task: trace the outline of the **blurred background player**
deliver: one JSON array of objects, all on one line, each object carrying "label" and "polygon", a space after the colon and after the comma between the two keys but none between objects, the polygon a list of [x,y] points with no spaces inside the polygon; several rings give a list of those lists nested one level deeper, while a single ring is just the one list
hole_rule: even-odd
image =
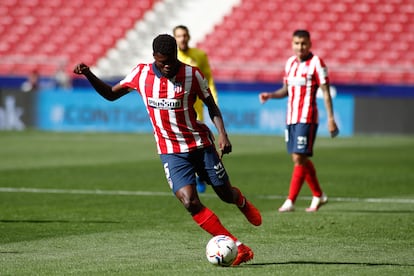
[{"label": "blurred background player", "polygon": [[316,98],[317,91],[319,86],[323,92],[324,101],[328,119],[328,129],[332,137],[335,137],[339,131],[335,121],[332,102],[329,85],[329,80],[326,66],[322,59],[315,55],[310,51],[311,45],[310,33],[306,30],[297,30],[293,33],[292,46],[295,55],[289,58],[286,63],[283,87],[273,92],[264,92],[259,94],[259,99],[262,104],[273,98],[283,98],[288,96],[286,137],[287,149],[292,158],[294,164],[288,197],[284,203],[279,209],[279,212],[288,212],[294,210],[294,203],[305,180],[312,191],[313,196],[311,204],[306,210],[308,212],[314,212],[328,200],[327,195],[323,193],[319,183],[313,163],[309,158],[313,155],[313,147],[317,133],[318,123],[318,114]]},{"label": "blurred background player", "polygon": [[66,71],[66,63],[61,63],[55,73],[54,80],[55,78],[55,84],[56,88],[65,89],[71,89],[72,87],[72,81],[70,76]]},{"label": "blurred background player", "polygon": [[[218,104],[217,92],[212,75],[211,70],[209,63],[207,54],[203,50],[193,47],[189,47],[190,36],[189,29],[183,25],[179,25],[173,28],[173,34],[176,40],[178,48],[178,59],[182,62],[194,66],[198,67],[204,75],[208,82],[209,87],[216,104]],[[198,97],[194,105],[194,107],[197,113],[197,120],[204,122],[204,106],[202,101]],[[202,193],[206,190],[206,185],[204,181],[197,177],[197,190]]]},{"label": "blurred background player", "polygon": [[24,92],[35,92],[39,90],[40,77],[39,73],[37,69],[36,69],[32,71],[27,78],[22,84],[21,86],[21,90]]},{"label": "blurred background player", "polygon": [[213,99],[206,81],[199,69],[180,62],[177,58],[177,45],[174,37],[164,34],[156,37],[153,41],[153,51],[154,63],[138,64],[123,80],[111,87],[92,73],[87,65],[80,63],[75,67],[74,72],[85,76],[97,92],[107,100],[114,101],[127,94],[131,91],[136,91],[140,94],[148,112],[153,128],[158,151],[168,183],[176,197],[191,215],[194,221],[204,230],[213,236],[220,235],[226,235],[232,238],[238,247],[238,254],[232,265],[237,265],[252,259],[254,255],[253,251],[247,246],[243,244],[224,227],[215,213],[201,203],[196,187],[195,178],[196,172],[211,185],[220,199],[227,203],[236,205],[252,225],[259,226],[262,222],[261,213],[243,195],[239,189],[231,185],[228,175],[222,163],[213,140],[210,129],[203,123],[197,120],[194,108],[194,103],[197,94],[201,98],[208,108],[210,117],[218,132],[217,144],[223,155],[231,152],[232,146],[228,138],[220,111]]}]

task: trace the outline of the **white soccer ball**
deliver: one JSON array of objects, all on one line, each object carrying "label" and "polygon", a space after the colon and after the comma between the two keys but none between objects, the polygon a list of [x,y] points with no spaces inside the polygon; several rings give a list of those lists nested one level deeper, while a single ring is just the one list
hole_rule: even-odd
[{"label": "white soccer ball", "polygon": [[230,266],[233,262],[237,256],[238,252],[237,246],[233,240],[229,237],[224,235],[218,235],[211,238],[206,247],[206,256],[209,262],[214,265],[221,266]]}]

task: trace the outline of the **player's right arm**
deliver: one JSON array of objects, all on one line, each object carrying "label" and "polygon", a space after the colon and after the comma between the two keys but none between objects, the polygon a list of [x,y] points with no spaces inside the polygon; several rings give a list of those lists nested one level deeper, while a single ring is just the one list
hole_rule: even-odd
[{"label": "player's right arm", "polygon": [[114,85],[112,87],[100,79],[94,74],[90,70],[89,66],[83,63],[79,63],[74,69],[74,73],[80,75],[84,75],[88,80],[97,92],[104,98],[110,101],[113,101],[129,93],[131,90],[127,88],[123,87],[119,84]]},{"label": "player's right arm", "polygon": [[262,104],[266,102],[268,100],[274,98],[283,98],[287,96],[288,94],[288,88],[286,83],[284,83],[284,85],[279,89],[273,92],[263,92],[259,94],[259,100]]}]

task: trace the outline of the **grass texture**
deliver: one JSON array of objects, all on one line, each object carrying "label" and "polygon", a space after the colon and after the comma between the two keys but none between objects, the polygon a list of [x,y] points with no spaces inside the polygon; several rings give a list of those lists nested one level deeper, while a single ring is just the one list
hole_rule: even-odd
[{"label": "grass texture", "polygon": [[313,160],[322,186],[329,197],[329,203],[316,213],[309,214],[304,211],[311,201],[311,193],[305,184],[298,199],[295,212],[280,214],[276,210],[283,202],[288,190],[292,164],[282,137],[262,136],[230,136],[234,152],[224,157],[224,163],[231,179],[262,212],[263,224],[259,227],[251,226],[235,206],[222,203],[209,187],[201,196],[203,203],[215,212],[230,231],[254,250],[255,260],[237,267],[221,268],[209,264],[205,256],[205,248],[210,236],[198,227],[170,191],[151,135],[124,133],[64,133],[25,131],[21,132],[0,132],[0,275],[414,275],[414,136],[360,136],[349,138],[317,138]]}]

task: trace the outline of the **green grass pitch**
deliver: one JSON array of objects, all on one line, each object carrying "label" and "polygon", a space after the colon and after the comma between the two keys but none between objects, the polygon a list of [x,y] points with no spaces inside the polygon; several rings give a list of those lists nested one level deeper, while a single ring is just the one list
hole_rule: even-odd
[{"label": "green grass pitch", "polygon": [[349,138],[320,138],[316,141],[314,161],[322,187],[331,200],[316,213],[308,214],[304,210],[310,203],[310,192],[305,183],[294,213],[281,214],[277,212],[287,193],[292,166],[282,137],[229,135],[233,145],[233,153],[224,157],[224,162],[231,179],[262,212],[263,225],[253,228],[234,206],[223,203],[213,193],[210,187],[201,197],[203,203],[217,213],[225,226],[255,251],[255,260],[237,267],[223,268],[210,265],[205,258],[205,246],[210,236],[198,227],[169,190],[152,136],[148,134],[102,133],[62,133],[26,131],[22,132],[0,132],[0,275],[414,275],[414,136],[360,136]]}]

